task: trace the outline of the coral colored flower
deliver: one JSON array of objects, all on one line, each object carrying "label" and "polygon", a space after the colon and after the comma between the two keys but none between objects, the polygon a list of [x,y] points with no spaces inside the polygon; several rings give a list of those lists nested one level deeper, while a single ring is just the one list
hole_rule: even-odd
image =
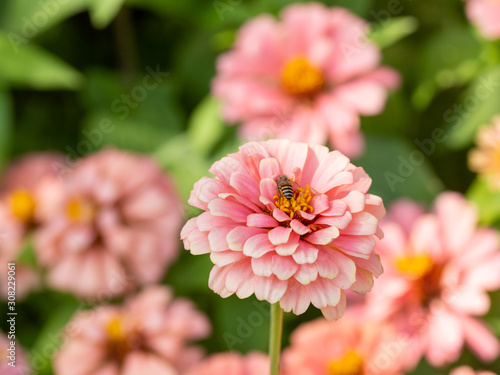
[{"label": "coral colored flower", "polygon": [[[32,371],[27,360],[26,355],[23,349],[17,341],[9,339],[8,336],[1,332],[0,333],[0,351],[2,354],[0,357],[0,374],[5,375],[32,375]],[[12,341],[16,343],[13,346],[11,343]]]},{"label": "coral colored flower", "polygon": [[[209,253],[214,266],[210,274],[209,287],[223,297],[235,294],[242,299],[254,294],[259,299],[274,303],[279,302],[284,310],[300,314],[306,311],[310,303],[321,310],[328,319],[339,319],[345,308],[345,290],[350,289],[363,295],[373,287],[373,277],[383,273],[379,257],[372,252],[375,243],[372,235],[383,236],[377,222],[386,214],[381,198],[366,193],[372,181],[362,168],[353,166],[347,157],[337,151],[331,152],[324,146],[295,143],[285,140],[272,140],[265,142],[250,142],[240,148],[239,152],[229,155],[214,163],[210,170],[216,178],[203,178],[195,184],[188,203],[205,211],[187,222],[180,234],[185,246],[194,255]],[[293,180],[293,195],[290,201],[279,193],[276,180],[279,175],[286,175]]]},{"label": "coral colored flower", "polygon": [[496,117],[494,120],[492,125],[481,128],[478,133],[476,138],[477,148],[472,150],[469,155],[469,163],[470,169],[478,173],[488,179],[492,188],[496,190],[500,190],[500,117]]},{"label": "coral colored flower", "polygon": [[[5,265],[9,262],[16,262],[16,298],[21,299],[32,289],[39,284],[38,274],[32,265],[26,264],[19,260],[24,248],[28,246],[30,241],[30,234],[50,218],[51,212],[53,212],[56,201],[55,197],[59,194],[61,182],[52,166],[62,163],[63,156],[55,153],[34,153],[23,157],[12,163],[3,173],[0,180],[0,263]],[[5,299],[7,295],[7,283],[3,281],[0,296]],[[0,267],[0,279],[7,280],[7,267]]]},{"label": "coral colored flower", "polygon": [[176,375],[187,371],[201,359],[203,354],[201,348],[189,345],[190,341],[204,338],[209,334],[210,326],[208,319],[196,309],[191,301],[184,299],[173,299],[169,288],[162,286],[150,286],[138,295],[126,301],[123,306],[101,306],[93,310],[77,313],[68,324],[64,343],[54,359],[54,375],[87,375],[104,374],[121,375],[137,374],[160,375]]},{"label": "coral colored flower", "polygon": [[391,320],[403,332],[411,337],[407,360],[414,365],[423,354],[432,365],[437,366],[453,362],[458,358],[465,342],[483,360],[491,360],[497,357],[500,348],[498,341],[478,316],[484,315],[490,308],[490,299],[486,292],[500,288],[500,254],[497,230],[477,228],[477,210],[458,193],[446,192],[436,198],[433,212],[425,214],[421,206],[406,200],[395,202],[381,226],[385,234],[384,240],[378,241],[375,249],[380,254],[385,270],[374,289],[367,297],[367,307],[376,318]]},{"label": "coral colored flower", "polygon": [[270,373],[270,366],[268,356],[262,353],[252,352],[244,356],[238,353],[233,352],[229,353],[223,353],[212,355],[204,360],[185,375],[219,375],[223,374],[240,375],[265,375]]},{"label": "coral colored flower", "polygon": [[36,250],[41,263],[48,268],[48,281],[54,288],[72,292],[82,297],[110,296],[120,294],[133,285],[157,282],[162,277],[166,268],[178,255],[178,231],[182,223],[181,204],[172,182],[151,158],[117,150],[109,149],[84,158],[73,170],[68,180],[56,217],[38,233]]},{"label": "coral colored flower", "polygon": [[220,57],[217,62],[218,75],[213,82],[212,93],[221,100],[224,119],[231,123],[242,122],[240,133],[247,140],[263,140],[270,137],[322,144],[329,141],[333,147],[352,157],[360,154],[364,148],[364,141],[360,131],[360,115],[369,116],[378,114],[384,109],[388,89],[399,87],[400,76],[392,69],[380,66],[380,50],[366,38],[367,22],[343,8],[328,8],[318,3],[291,5],[282,10],[280,22],[269,15],[262,15],[246,23],[239,31],[233,49]]},{"label": "coral colored flower", "polygon": [[457,368],[450,372],[450,375],[496,375],[495,373],[488,371],[475,371],[471,368],[467,366],[461,366]]},{"label": "coral colored flower", "polygon": [[404,351],[406,343],[405,338],[399,337],[394,329],[388,324],[381,324],[366,317],[361,309],[356,309],[349,308],[340,322],[330,322],[320,319],[303,324],[292,333],[290,347],[285,350],[283,356],[283,375],[336,375],[340,374],[359,375],[372,375],[385,374],[390,375],[403,374],[400,355]]},{"label": "coral colored flower", "polygon": [[498,39],[500,36],[500,0],[466,0],[466,14],[470,21],[476,25],[483,36],[489,39]]}]

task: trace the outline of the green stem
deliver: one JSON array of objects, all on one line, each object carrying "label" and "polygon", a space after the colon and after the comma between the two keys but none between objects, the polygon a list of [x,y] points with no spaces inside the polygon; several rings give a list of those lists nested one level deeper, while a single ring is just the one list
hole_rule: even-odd
[{"label": "green stem", "polygon": [[282,340],[283,312],[278,302],[271,305],[271,314],[269,346],[269,352],[271,367],[270,375],[278,375],[279,373],[280,360],[281,344]]}]

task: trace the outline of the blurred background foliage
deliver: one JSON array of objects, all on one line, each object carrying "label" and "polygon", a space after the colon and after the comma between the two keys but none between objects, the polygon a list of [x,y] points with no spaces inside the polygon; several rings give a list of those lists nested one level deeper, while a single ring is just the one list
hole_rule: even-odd
[{"label": "blurred background foliage", "polygon": [[[210,81],[214,77],[216,56],[231,46],[236,31],[245,21],[262,13],[276,14],[291,1],[279,0],[184,0],[2,0],[0,4],[0,165],[4,166],[16,156],[38,150],[58,150],[66,154],[69,162],[109,145],[153,155],[175,179],[182,197],[186,201],[194,182],[204,175],[213,161],[237,149],[239,143],[235,127],[228,127],[220,120],[217,101],[209,96]],[[363,166],[373,178],[372,192],[382,196],[387,205],[397,197],[407,197],[428,205],[441,190],[455,190],[465,193],[482,208],[482,223],[498,225],[500,217],[500,196],[492,193],[466,169],[466,157],[478,128],[500,112],[500,49],[498,43],[483,40],[465,18],[463,1],[454,0],[417,1],[405,0],[336,0],[323,3],[346,7],[369,21],[372,28],[371,38],[383,48],[384,63],[394,67],[403,75],[403,87],[390,95],[386,109],[381,115],[362,119],[362,127],[367,139],[367,152],[355,163]],[[215,334],[203,343],[209,352],[233,350],[267,350],[267,305],[253,299],[221,298],[208,289],[207,282],[211,263],[207,257],[194,257],[185,251],[163,280],[174,287],[176,295],[188,296],[211,317]],[[18,339],[39,362],[40,374],[52,374],[46,350],[54,350],[60,343],[60,331],[75,310],[93,307],[91,303],[84,303],[71,296],[51,291],[41,291],[33,294],[19,305]],[[285,318],[285,345],[292,329],[300,323],[320,315],[318,311],[311,309],[300,318],[288,313]],[[497,292],[488,321],[500,335],[500,297]],[[485,81],[492,82],[490,95],[467,106]],[[464,352],[460,362],[480,366],[469,352]],[[259,310],[263,318],[260,324],[249,322],[249,314]],[[415,372],[419,374],[438,373],[423,362]],[[250,330],[247,339],[234,341],[239,329]],[[112,126],[112,132],[98,132],[103,120]],[[488,368],[500,372],[498,361]],[[196,210],[186,206],[189,215],[197,214]],[[443,130],[437,140],[435,130]],[[5,332],[6,326],[3,320],[0,326]]]}]

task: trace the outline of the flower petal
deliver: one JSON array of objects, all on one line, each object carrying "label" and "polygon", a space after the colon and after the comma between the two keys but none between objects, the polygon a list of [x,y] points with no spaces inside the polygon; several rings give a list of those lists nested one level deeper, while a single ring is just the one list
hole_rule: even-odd
[{"label": "flower petal", "polygon": [[269,277],[257,277],[255,281],[255,295],[257,299],[262,300],[267,300],[270,304],[275,303],[279,301],[282,297],[286,291],[287,287],[287,281],[283,281],[278,279],[274,276]]},{"label": "flower petal", "polygon": [[304,236],[304,240],[305,240],[311,243],[321,245],[326,245],[333,241],[333,240],[339,236],[339,230],[335,227],[330,227],[325,229],[321,229],[310,234],[306,236]]},{"label": "flower petal", "polygon": [[270,242],[267,234],[258,234],[249,238],[245,243],[243,247],[243,253],[248,256],[255,258],[260,257],[267,253],[275,250],[275,246],[272,244]]}]

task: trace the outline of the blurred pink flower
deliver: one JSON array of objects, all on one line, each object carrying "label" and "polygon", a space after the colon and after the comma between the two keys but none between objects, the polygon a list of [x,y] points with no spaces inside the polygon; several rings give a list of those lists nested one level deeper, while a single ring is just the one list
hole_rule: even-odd
[{"label": "blurred pink flower", "polygon": [[488,39],[498,39],[500,36],[500,0],[466,0],[466,14],[470,21],[478,27],[481,34]]},{"label": "blurred pink flower", "polygon": [[56,216],[51,222],[40,230],[36,239],[38,257],[41,263],[48,268],[48,280],[50,285],[58,289],[72,292],[81,297],[88,298],[104,293],[108,297],[120,294],[134,285],[157,282],[163,275],[167,266],[177,257],[179,251],[178,232],[183,220],[181,204],[172,182],[151,158],[113,149],[108,149],[84,158],[71,173]]},{"label": "blurred pink flower", "polygon": [[487,292],[500,288],[500,256],[497,230],[477,228],[477,210],[458,193],[446,192],[437,197],[432,213],[424,214],[422,207],[409,201],[403,200],[394,203],[387,217],[381,225],[385,235],[384,241],[377,241],[376,251],[380,254],[385,270],[374,289],[367,297],[367,307],[376,318],[390,320],[403,332],[411,337],[408,353],[408,367],[416,364],[423,354],[433,366],[440,366],[454,361],[458,358],[465,342],[483,360],[491,360],[497,357],[500,348],[498,341],[482,321],[475,317],[485,314],[489,310],[490,300]]},{"label": "blurred pink flower", "polygon": [[488,371],[475,371],[471,368],[467,366],[462,366],[455,369],[450,372],[450,375],[496,375],[495,373]]},{"label": "blurred pink flower", "polygon": [[320,319],[303,324],[292,333],[290,347],[283,352],[283,375],[320,375],[343,374],[357,374],[370,375],[381,374],[394,375],[399,374],[403,375],[400,355],[403,351],[406,344],[405,339],[398,336],[395,330],[388,324],[382,324],[370,319],[363,314],[363,310],[349,308],[340,322],[330,322]]},{"label": "blurred pink flower", "polygon": [[489,181],[492,189],[500,190],[500,116],[494,119],[492,125],[483,127],[477,132],[476,140],[477,148],[470,151],[469,156],[469,166],[471,170],[478,173]]},{"label": "blurred pink flower", "polygon": [[68,324],[67,335],[63,344],[53,361],[55,375],[96,375],[100,374],[113,375],[145,374],[152,375],[175,375],[187,371],[194,365],[200,361],[203,355],[201,348],[187,345],[189,341],[205,338],[210,333],[210,325],[208,319],[196,309],[191,301],[179,298],[174,300],[169,288],[162,286],[150,286],[136,296],[126,301],[123,306],[101,306],[93,310],[77,313]]},{"label": "blurred pink flower", "polygon": [[[213,178],[204,177],[195,184],[188,203],[205,211],[187,222],[180,234],[185,246],[194,255],[209,253],[214,266],[210,274],[209,287],[225,298],[235,293],[240,299],[255,294],[258,299],[274,303],[279,302],[283,310],[301,314],[306,311],[310,303],[321,310],[329,320],[341,318],[345,307],[345,290],[350,289],[363,295],[373,287],[373,277],[383,272],[378,256],[373,253],[374,242],[373,235],[384,236],[377,223],[386,214],[381,198],[366,193],[372,181],[362,168],[353,166],[347,157],[338,151],[330,152],[325,146],[294,143],[287,140],[272,140],[265,142],[250,142],[240,148],[239,152],[227,156],[216,162],[209,171],[217,177]],[[278,192],[276,177],[283,174],[293,178],[293,196],[290,201]]]},{"label": "blurred pink flower", "polygon": [[[2,353],[0,357],[0,374],[5,375],[32,375],[32,372],[24,350],[19,343],[14,340],[9,339],[8,336],[1,332],[0,333],[0,352]],[[14,342],[14,345],[11,343]]]},{"label": "blurred pink flower", "polygon": [[352,157],[359,155],[364,149],[364,141],[360,131],[360,115],[369,116],[377,115],[384,109],[388,89],[399,87],[400,78],[394,69],[379,66],[381,57],[380,50],[367,39],[367,22],[343,8],[328,8],[318,3],[290,5],[283,10],[280,22],[269,15],[260,16],[244,24],[238,33],[233,50],[223,54],[217,61],[218,76],[213,80],[212,93],[221,100],[224,119],[229,122],[242,122],[241,135],[247,140],[263,140],[269,137],[324,144],[328,140],[334,148]]},{"label": "blurred pink flower", "polygon": [[[30,154],[17,160],[7,167],[0,179],[0,264],[6,264],[10,262],[16,262],[16,299],[22,299],[31,290],[39,285],[39,275],[32,265],[24,264],[19,259],[23,249],[29,245],[31,233],[48,220],[55,207],[56,201],[55,197],[60,193],[61,180],[57,175],[54,166],[63,162],[63,155],[47,152]],[[7,295],[7,283],[2,283],[0,296],[5,299]],[[5,281],[7,277],[7,267],[0,267],[0,278]]]},{"label": "blurred pink flower", "polygon": [[185,375],[221,375],[225,374],[236,375],[265,375],[270,373],[270,368],[268,356],[262,353],[256,352],[252,352],[244,356],[238,353],[233,352],[229,353],[221,353],[212,355],[204,360]]}]

